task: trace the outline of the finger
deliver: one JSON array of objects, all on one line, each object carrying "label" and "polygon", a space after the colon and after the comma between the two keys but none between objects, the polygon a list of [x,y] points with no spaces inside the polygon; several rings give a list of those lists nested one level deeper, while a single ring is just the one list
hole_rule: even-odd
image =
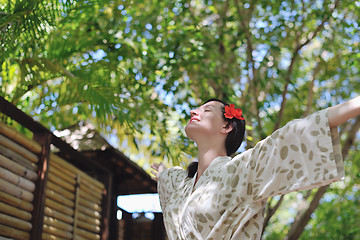
[{"label": "finger", "polygon": [[154,162],[151,166],[151,168],[156,169],[159,167],[159,164],[155,163]]}]

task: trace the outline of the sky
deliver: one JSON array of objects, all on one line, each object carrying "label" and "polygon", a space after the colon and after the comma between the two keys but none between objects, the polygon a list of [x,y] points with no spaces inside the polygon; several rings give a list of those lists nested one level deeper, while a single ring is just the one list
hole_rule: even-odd
[{"label": "sky", "polygon": [[[130,195],[118,196],[118,207],[128,212],[133,213],[133,217],[137,217],[139,212],[141,213],[146,212],[145,217],[146,217],[152,220],[154,217],[153,212],[161,212],[161,209],[158,194],[133,194],[135,195]],[[121,218],[122,213],[118,212],[118,219],[122,219]]]}]

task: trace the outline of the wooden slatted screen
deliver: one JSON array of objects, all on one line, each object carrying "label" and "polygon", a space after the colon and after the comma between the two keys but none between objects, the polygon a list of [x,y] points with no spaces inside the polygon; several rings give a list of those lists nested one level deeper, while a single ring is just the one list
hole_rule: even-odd
[{"label": "wooden slatted screen", "polygon": [[37,163],[39,160],[37,155],[22,145],[13,140],[22,137],[17,132],[9,128],[5,124],[1,123],[0,134],[0,236],[17,239],[29,239],[32,226],[31,221],[33,209],[33,205],[32,203],[34,198],[35,182],[37,178]]},{"label": "wooden slatted screen", "polygon": [[43,236],[43,239],[54,239],[58,238],[69,239],[100,239],[101,207],[102,196],[104,189],[104,185],[86,174],[56,155],[51,154],[49,165],[48,180],[46,188],[45,210]]},{"label": "wooden slatted screen", "polygon": [[[104,190],[104,185],[100,182],[86,174],[63,159],[54,154],[50,154],[50,158],[48,172],[48,179],[45,190],[44,223],[42,237],[44,239],[100,239],[101,215],[102,211],[101,206],[102,198]],[[30,239],[30,232],[32,228],[31,221],[33,209],[33,203],[35,186],[35,182],[38,177],[37,172],[38,155],[41,150],[41,146],[36,142],[24,136],[0,122],[0,237],[16,239]]]}]

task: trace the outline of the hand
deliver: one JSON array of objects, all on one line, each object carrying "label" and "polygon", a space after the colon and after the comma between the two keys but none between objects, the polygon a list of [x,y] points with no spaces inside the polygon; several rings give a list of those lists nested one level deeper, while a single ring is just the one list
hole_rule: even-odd
[{"label": "hand", "polygon": [[151,165],[151,168],[154,170],[151,170],[151,173],[155,176],[152,176],[152,179],[156,181],[158,181],[159,175],[162,174],[160,173],[166,169],[166,168],[162,163],[158,164],[159,163],[155,163]]}]

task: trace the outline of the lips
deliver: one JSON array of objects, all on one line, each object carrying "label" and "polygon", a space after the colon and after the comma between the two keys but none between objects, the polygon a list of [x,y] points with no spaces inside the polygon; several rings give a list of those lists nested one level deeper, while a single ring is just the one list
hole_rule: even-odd
[{"label": "lips", "polygon": [[200,121],[201,120],[195,117],[192,117],[190,120],[190,122],[196,121]]}]

